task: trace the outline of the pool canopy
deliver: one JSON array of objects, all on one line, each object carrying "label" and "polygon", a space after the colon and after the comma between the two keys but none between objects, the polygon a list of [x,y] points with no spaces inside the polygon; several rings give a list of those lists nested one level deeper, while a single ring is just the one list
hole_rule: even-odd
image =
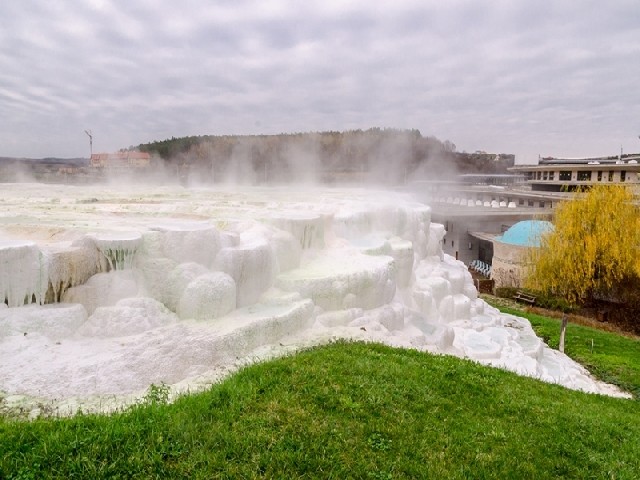
[{"label": "pool canopy", "polygon": [[546,221],[532,220],[518,222],[508,229],[502,236],[497,238],[501,242],[512,245],[532,247],[538,247],[540,244],[540,239],[542,235],[552,230],[553,230],[553,223]]}]

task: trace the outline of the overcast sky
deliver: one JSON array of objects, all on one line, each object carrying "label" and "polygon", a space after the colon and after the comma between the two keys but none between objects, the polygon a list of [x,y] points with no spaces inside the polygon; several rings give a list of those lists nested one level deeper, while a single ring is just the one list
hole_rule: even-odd
[{"label": "overcast sky", "polygon": [[94,152],[107,151],[176,136],[215,134],[268,134],[380,127],[412,128],[454,143],[458,150],[516,153],[518,163],[536,163],[538,156],[581,156],[640,151],[640,3],[636,0],[530,0],[314,1],[96,0],[69,1],[1,0],[0,5],[0,156],[61,157],[89,156],[89,141],[83,130],[92,130]]}]

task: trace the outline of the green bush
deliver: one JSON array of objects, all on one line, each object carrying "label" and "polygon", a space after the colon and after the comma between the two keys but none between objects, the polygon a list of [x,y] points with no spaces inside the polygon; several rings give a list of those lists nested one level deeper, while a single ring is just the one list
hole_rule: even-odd
[{"label": "green bush", "polygon": [[515,293],[519,290],[518,289],[514,287],[497,287],[495,290],[495,296],[496,296],[500,298],[511,298],[517,294]]},{"label": "green bush", "polygon": [[528,289],[511,287],[499,287],[495,289],[495,296],[501,298],[506,298],[510,299],[514,297],[519,290],[524,293],[536,297],[535,306],[551,310],[562,311],[569,313],[575,312],[577,308],[572,306],[564,299],[560,297],[545,294],[541,292]]},{"label": "green bush", "polygon": [[560,297],[545,295],[538,292],[536,296],[536,306],[547,309],[552,310],[560,311],[570,313],[574,312],[578,309],[576,307],[571,305],[564,299]]}]

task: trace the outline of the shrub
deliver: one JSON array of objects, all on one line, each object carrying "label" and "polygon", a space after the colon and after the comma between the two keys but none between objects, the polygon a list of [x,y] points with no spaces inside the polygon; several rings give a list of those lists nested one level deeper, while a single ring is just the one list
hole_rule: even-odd
[{"label": "shrub", "polygon": [[560,311],[568,313],[576,312],[577,308],[571,305],[568,301],[560,297],[555,296],[547,295],[537,292],[536,301],[536,306],[547,309],[552,310]]},{"label": "shrub", "polygon": [[517,294],[515,293],[519,290],[518,289],[514,287],[497,287],[495,290],[495,296],[496,296],[500,298],[511,298]]}]

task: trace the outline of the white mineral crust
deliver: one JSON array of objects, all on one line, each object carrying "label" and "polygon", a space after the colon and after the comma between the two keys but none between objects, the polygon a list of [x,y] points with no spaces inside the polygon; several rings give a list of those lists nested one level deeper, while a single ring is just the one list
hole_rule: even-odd
[{"label": "white mineral crust", "polygon": [[[66,414],[80,407],[84,410],[112,409],[142,394],[152,383],[173,385],[175,391],[194,390],[216,380],[241,364],[338,338],[359,339],[463,357],[583,391],[624,397],[616,388],[594,380],[583,367],[541,342],[525,319],[502,314],[479,299],[465,265],[441,253],[444,226],[431,223],[431,209],[400,193],[354,189],[254,189],[242,191],[170,188],[131,192],[99,187],[75,187],[11,184],[3,186],[4,209],[0,216],[0,379],[0,391],[6,402],[29,407],[44,401]],[[100,203],[85,203],[82,198],[98,198]]]}]

